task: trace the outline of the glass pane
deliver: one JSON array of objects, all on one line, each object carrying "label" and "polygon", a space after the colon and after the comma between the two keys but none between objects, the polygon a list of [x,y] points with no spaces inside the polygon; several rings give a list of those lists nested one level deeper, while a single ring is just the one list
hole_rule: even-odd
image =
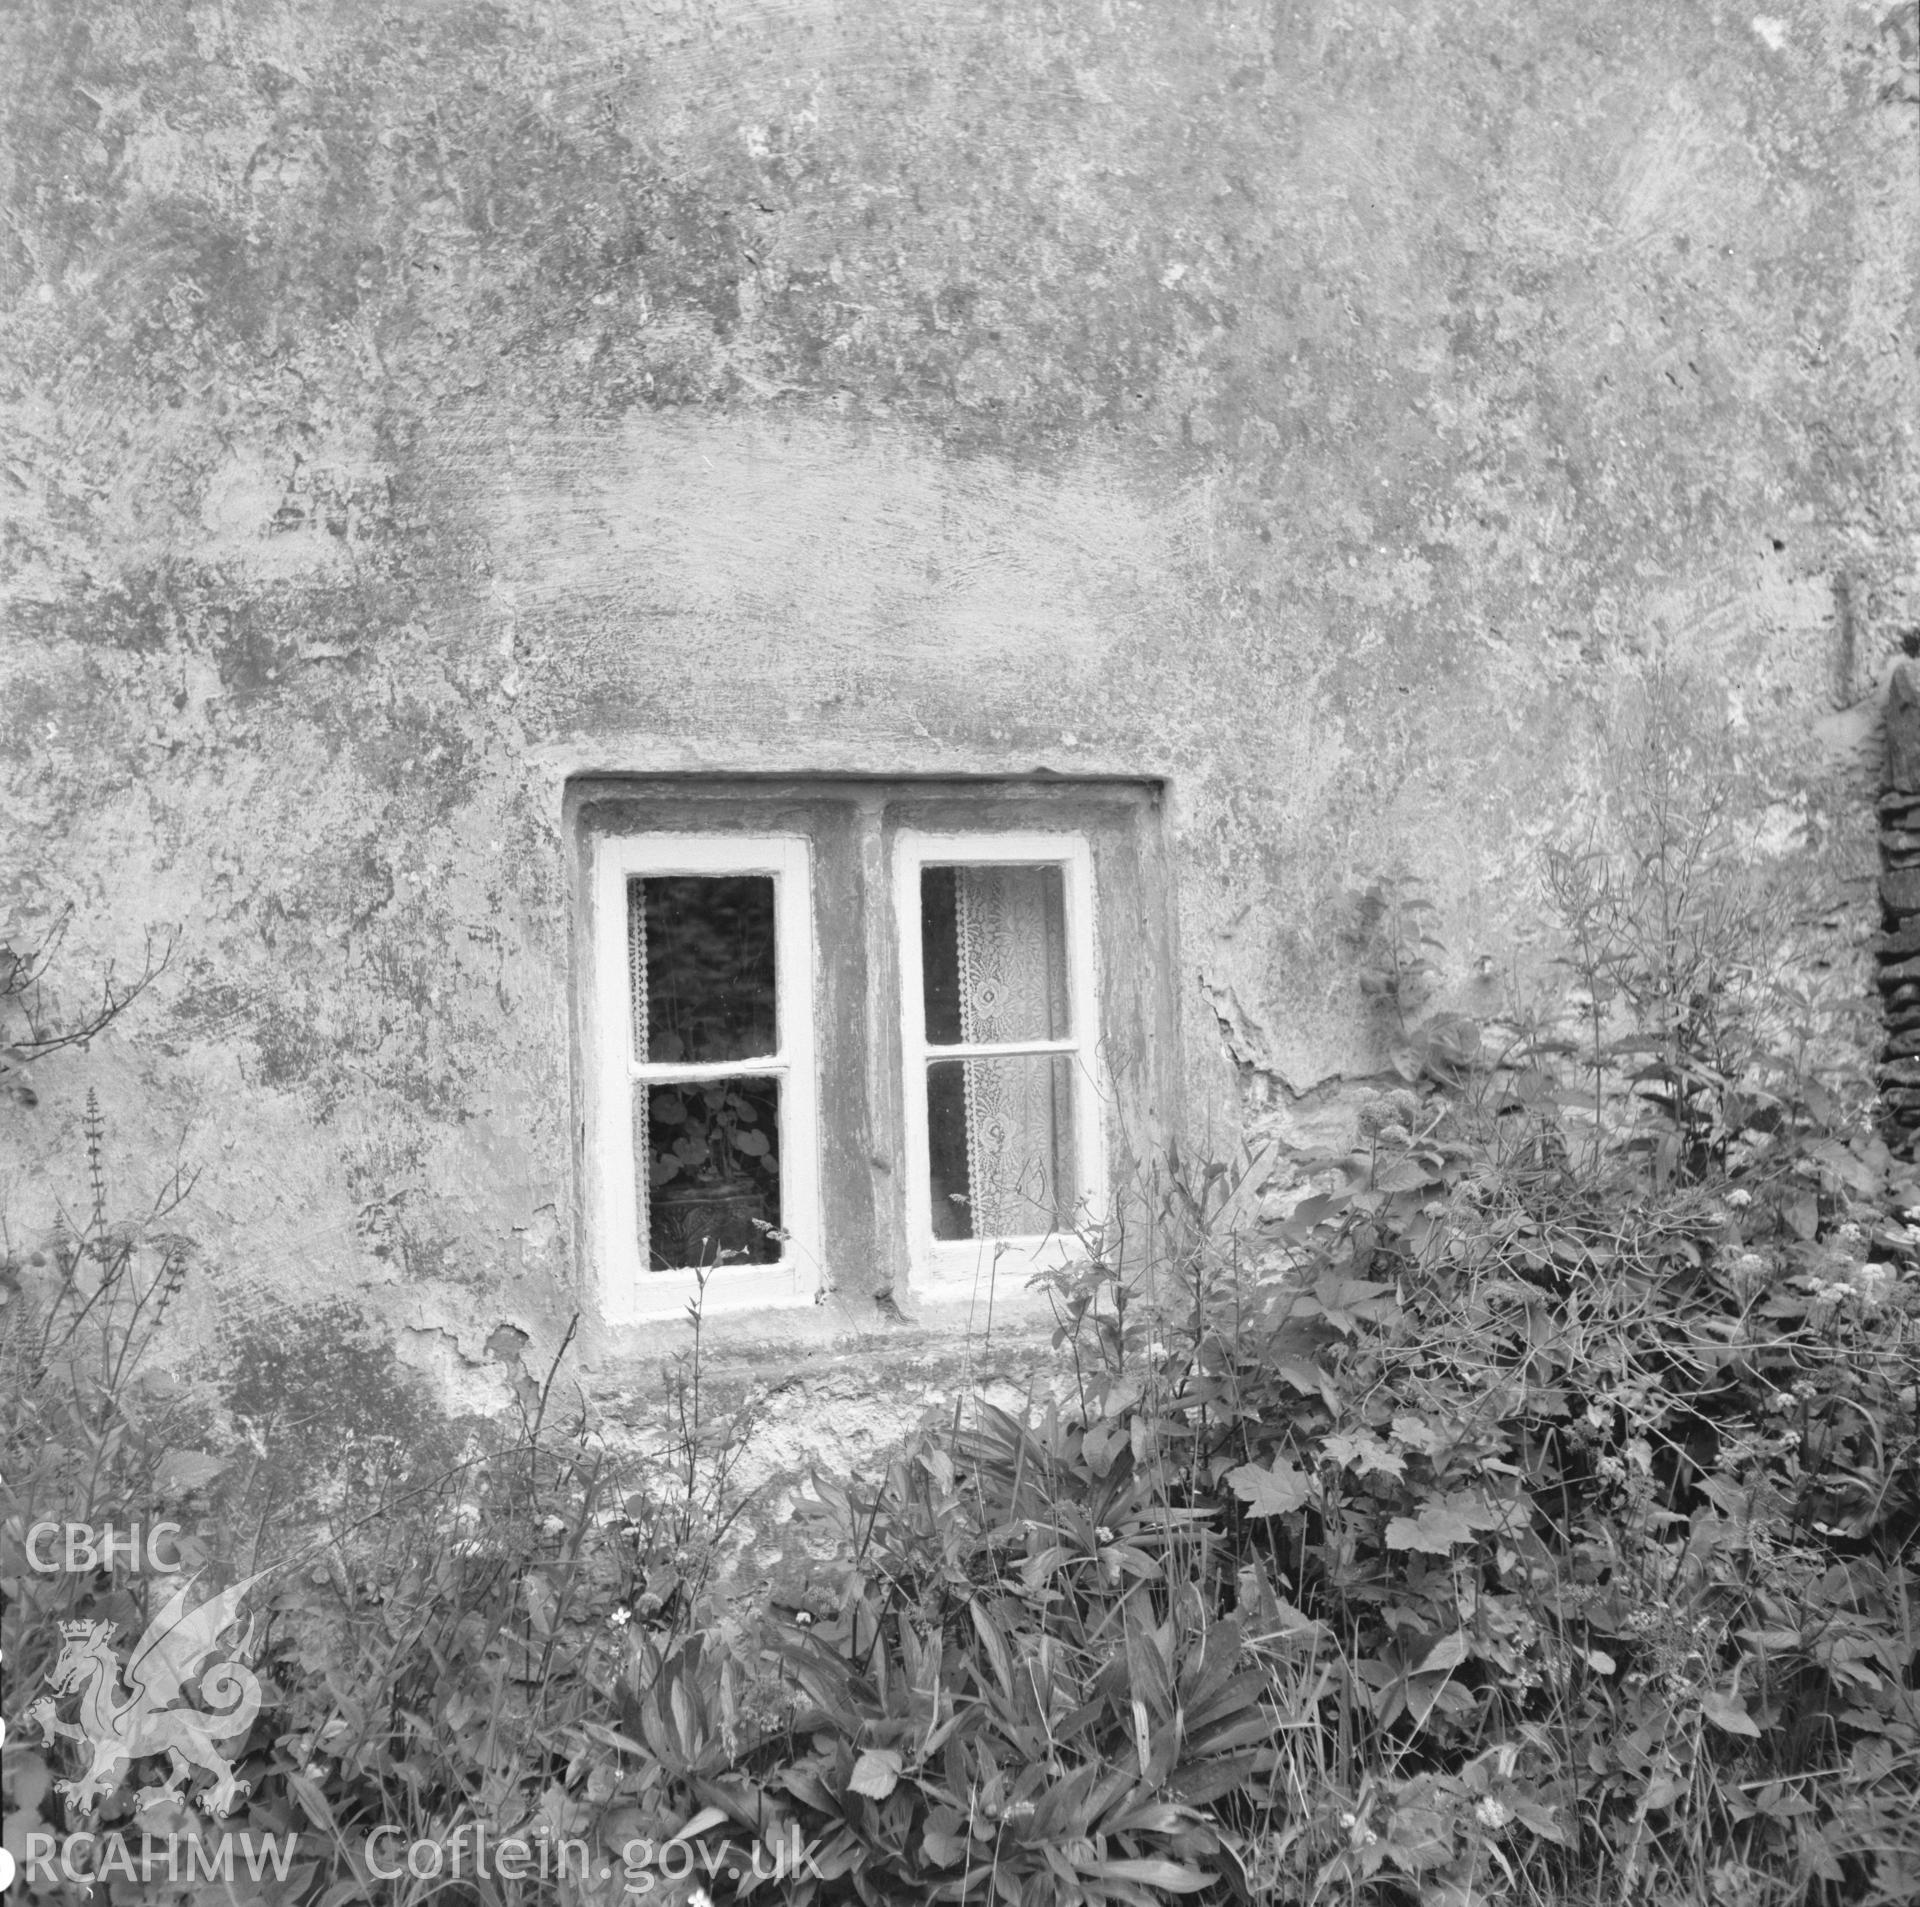
[{"label": "glass pane", "polygon": [[635,1057],[646,1062],[696,1064],[769,1057],[778,1052],[776,1010],[775,887],[773,876],[675,876],[637,878],[629,882],[629,933]]},{"label": "glass pane", "polygon": [[1071,1056],[1025,1055],[997,1059],[932,1061],[928,1067],[928,1125],[932,1230],[937,1239],[1031,1236],[1070,1230],[1075,1218],[1076,1180]]},{"label": "glass pane", "polygon": [[636,1190],[652,1270],[736,1264],[771,1264],[780,1261],[779,1081],[744,1077],[709,1082],[637,1083],[634,1088]]},{"label": "glass pane", "polygon": [[923,868],[921,889],[922,943],[927,1043],[931,1045],[988,1044],[1070,1037],[1063,871],[1056,863],[1039,865]]}]

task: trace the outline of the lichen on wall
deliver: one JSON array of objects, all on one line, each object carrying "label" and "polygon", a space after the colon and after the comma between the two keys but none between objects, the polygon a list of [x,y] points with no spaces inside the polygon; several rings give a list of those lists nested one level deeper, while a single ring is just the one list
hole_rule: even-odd
[{"label": "lichen on wall", "polygon": [[1309,1125],[1325,1085],[1381,1064],[1352,960],[1350,890],[1397,866],[1433,883],[1458,987],[1529,928],[1541,842],[1607,807],[1611,725],[1655,651],[1718,681],[1726,715],[1799,757],[1800,846],[1870,865],[1867,807],[1845,805],[1864,717],[1915,593],[1913,49],[1887,7],[1818,0],[1758,19],[1707,6],[1224,0],[1219,6],[595,0],[567,7],[22,3],[9,13],[3,392],[5,906],[22,936],[72,907],[59,983],[81,993],[158,929],[177,944],[149,998],[89,1052],[38,1070],[39,1107],[6,1115],[6,1202],[22,1227],[49,1222],[87,1086],[100,1089],[129,1187],[192,1161],[205,1258],[194,1331],[346,1295],[450,1387],[488,1383],[487,1338],[504,1321],[551,1345],[576,1299],[564,781],[582,771],[1096,772],[1167,777],[1176,838],[1190,1116],[1224,1145],[1252,1097]]}]

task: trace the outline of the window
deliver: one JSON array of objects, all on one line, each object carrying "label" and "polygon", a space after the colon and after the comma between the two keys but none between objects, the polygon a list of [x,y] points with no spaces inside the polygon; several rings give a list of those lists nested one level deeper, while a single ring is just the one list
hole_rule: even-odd
[{"label": "window", "polygon": [[915,1264],[934,1274],[970,1271],[984,1241],[1027,1262],[1068,1248],[1103,1202],[1096,1049],[1087,1036],[1095,987],[1088,846],[1076,837],[1026,834],[949,836],[902,833],[895,839],[896,917],[903,927],[903,1048],[910,1230]]},{"label": "window", "polygon": [[937,1301],[1073,1256],[1162,1105],[1170,1017],[1166,931],[1146,902],[1158,871],[1157,790],[1146,784],[1063,785],[687,779],[577,783],[568,799],[582,851],[580,1055],[586,1268],[611,1323],[679,1316],[703,1276],[709,1308],[755,1309],[894,1290]]},{"label": "window", "polygon": [[611,1248],[608,1283],[626,1298],[612,1310],[654,1311],[692,1295],[697,1268],[727,1268],[733,1303],[791,1302],[819,1263],[812,956],[807,844],[801,839],[645,834],[602,841],[598,860],[600,1035],[612,1050],[602,1055],[600,1129],[626,1138],[619,1162],[607,1161],[601,1187],[601,1228]]}]

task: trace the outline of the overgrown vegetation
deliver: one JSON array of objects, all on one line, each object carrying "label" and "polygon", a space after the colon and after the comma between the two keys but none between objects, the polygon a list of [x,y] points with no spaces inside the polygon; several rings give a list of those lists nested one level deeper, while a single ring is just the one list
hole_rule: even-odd
[{"label": "overgrown vegetation", "polygon": [[[1530,1904],[1902,1904],[1920,1897],[1920,1706],[1914,1542],[1920,1519],[1915,1183],[1878,1137],[1845,975],[1821,967],[1816,925],[1741,834],[1731,771],[1655,706],[1638,808],[1550,857],[1546,882],[1565,942],[1561,984],[1493,1016],[1425,1009],[1439,967],[1429,912],[1386,883],[1363,924],[1397,1076],[1370,1098],[1354,1151],[1291,1161],[1292,1191],[1259,1199],[1272,1159],[1197,1164],[1180,1157],[1052,1283],[1060,1363],[1020,1413],[973,1402],[927,1427],[873,1479],[817,1482],[811,1509],[840,1556],[841,1601],[819,1620],[721,1621],[707,1592],[714,1546],[741,1507],[733,1470],[747,1426],[702,1404],[697,1316],[660,1449],[609,1449],[553,1371],[521,1374],[516,1420],[485,1432],[450,1471],[377,1477],[272,1578],[256,1654],[267,1695],[239,1761],[250,1792],[228,1823],[301,1832],[298,1863],[237,1890],[261,1899],[398,1902],[727,1897],[827,1902]],[[208,1512],[207,1560],[239,1575],[289,1553],[240,1523],[247,1467],[197,1471],[167,1386],[142,1379],[134,1353],[180,1262],[157,1232],[110,1226],[97,1172],[92,1217],[61,1244],[6,1394],[10,1704],[33,1692],[56,1615],[147,1616],[128,1574],[40,1577],[17,1567],[18,1534],[33,1518]],[[9,1707],[9,1807],[52,1824],[65,1751],[23,1732]],[[582,1850],[564,1877],[472,1877],[476,1825]],[[448,1857],[438,1873],[376,1874],[366,1836],[376,1826]],[[123,1785],[98,1820],[154,1833],[192,1818],[175,1803],[141,1816]]]}]

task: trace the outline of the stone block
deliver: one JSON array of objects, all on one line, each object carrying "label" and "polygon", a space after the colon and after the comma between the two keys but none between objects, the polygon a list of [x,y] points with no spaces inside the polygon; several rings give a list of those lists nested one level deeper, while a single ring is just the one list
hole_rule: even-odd
[{"label": "stone block", "polygon": [[1896,665],[1889,684],[1885,715],[1887,781],[1890,789],[1920,793],[1920,666],[1906,658]]}]

